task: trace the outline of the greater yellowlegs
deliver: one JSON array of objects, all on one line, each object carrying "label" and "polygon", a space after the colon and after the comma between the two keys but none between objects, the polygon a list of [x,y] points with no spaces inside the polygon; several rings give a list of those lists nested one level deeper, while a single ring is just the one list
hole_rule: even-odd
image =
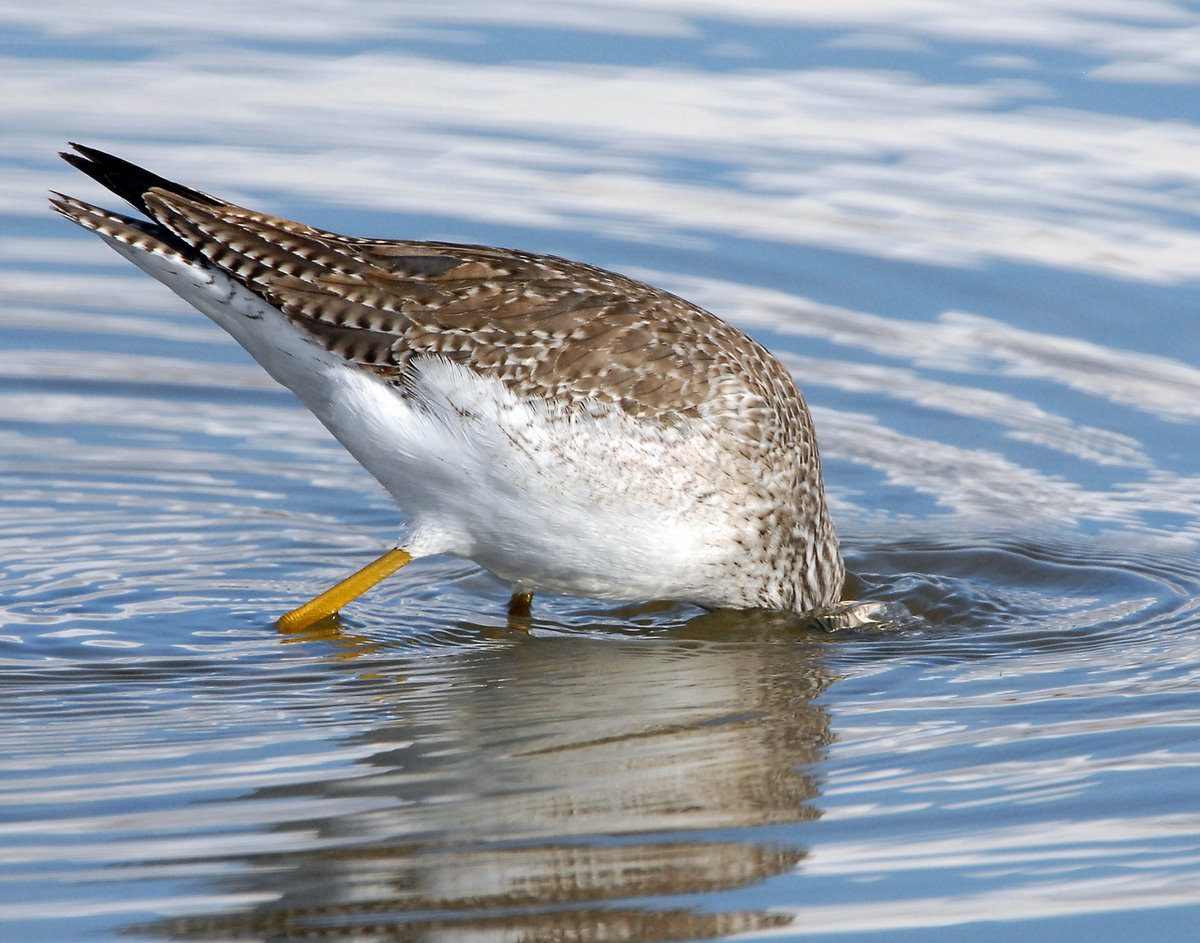
[{"label": "greater yellowlegs", "polygon": [[514,585],[511,612],[525,613],[537,590],[609,599],[668,599],[706,606],[814,611],[838,602],[845,573],[827,510],[815,436],[806,403],[786,369],[763,347],[720,319],[681,298],[618,274],[561,258],[493,247],[347,237],[243,208],[170,181],[91,147],[61,156],[146,215],[135,219],[56,193],[53,208],[99,237],[225,329],[278,381],[289,388],[400,503],[409,523],[408,538],[360,572],[279,621],[300,628],[334,612],[413,557],[443,553],[471,559]]}]

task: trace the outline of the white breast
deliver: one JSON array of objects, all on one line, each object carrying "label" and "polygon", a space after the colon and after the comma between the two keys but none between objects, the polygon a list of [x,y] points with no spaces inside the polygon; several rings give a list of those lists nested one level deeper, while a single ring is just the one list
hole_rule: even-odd
[{"label": "white breast", "polygon": [[339,440],[396,498],[412,526],[406,546],[414,556],[446,553],[468,558],[525,588],[610,598],[684,598],[702,603],[713,594],[712,567],[731,560],[729,488],[712,440],[687,423],[671,427],[634,419],[617,409],[599,407],[586,413],[520,400],[501,383],[438,357],[415,362],[412,385],[404,391],[330,353],[261,298],[215,268],[148,252],[109,238],[111,246],[227,330],[277,381],[291,389]]}]

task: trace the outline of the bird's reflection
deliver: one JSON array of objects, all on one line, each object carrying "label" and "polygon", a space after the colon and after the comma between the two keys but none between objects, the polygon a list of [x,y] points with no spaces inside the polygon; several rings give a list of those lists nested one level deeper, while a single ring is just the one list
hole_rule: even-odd
[{"label": "bird's reflection", "polygon": [[377,651],[353,685],[357,708],[374,711],[368,740],[376,749],[357,776],[257,792],[246,801],[303,796],[325,800],[336,815],[278,826],[297,835],[295,852],[230,856],[222,890],[270,901],[233,914],[179,918],[133,929],[179,939],[298,939],[530,941],[630,941],[708,938],[776,926],[784,917],[713,899],[791,870],[804,855],[779,827],[813,817],[811,768],[828,738],[827,718],[813,700],[828,682],[818,662],[819,650],[779,625],[728,634],[707,620],[686,636],[636,641],[574,637],[539,638],[515,635],[437,663],[397,660],[381,671]]}]

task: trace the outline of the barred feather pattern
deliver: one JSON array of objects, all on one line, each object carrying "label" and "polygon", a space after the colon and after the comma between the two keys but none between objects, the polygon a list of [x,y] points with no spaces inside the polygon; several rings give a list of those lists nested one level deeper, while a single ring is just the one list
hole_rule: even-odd
[{"label": "barred feather pattern", "polygon": [[435,356],[501,383],[517,397],[565,414],[612,408],[641,423],[712,437],[721,445],[723,479],[738,482],[744,494],[733,496],[753,519],[732,531],[731,564],[743,586],[740,604],[807,611],[837,602],[845,573],[825,501],[816,439],[806,404],[789,372],[758,343],[712,314],[672,294],[615,273],[563,258],[484,246],[348,237],[243,208],[171,182],[92,149],[77,148],[84,156],[63,156],[146,212],[149,221],[133,219],[57,194],[54,208],[78,224],[149,252],[174,255],[223,272],[282,312],[297,329],[346,362],[383,380],[401,396],[411,395],[413,367]]}]

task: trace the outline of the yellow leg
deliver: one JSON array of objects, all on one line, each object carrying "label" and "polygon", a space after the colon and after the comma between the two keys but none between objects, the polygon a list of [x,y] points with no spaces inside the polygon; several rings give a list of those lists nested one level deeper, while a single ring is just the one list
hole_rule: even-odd
[{"label": "yellow leg", "polygon": [[337,612],[344,606],[413,559],[409,553],[399,548],[393,548],[365,567],[305,604],[281,616],[276,623],[282,629],[290,631],[302,630],[322,619]]}]

